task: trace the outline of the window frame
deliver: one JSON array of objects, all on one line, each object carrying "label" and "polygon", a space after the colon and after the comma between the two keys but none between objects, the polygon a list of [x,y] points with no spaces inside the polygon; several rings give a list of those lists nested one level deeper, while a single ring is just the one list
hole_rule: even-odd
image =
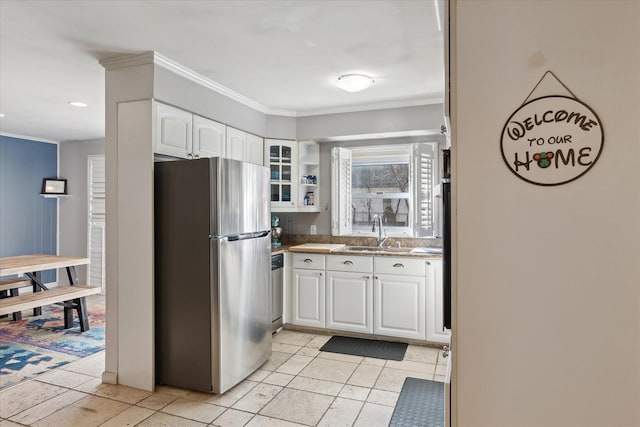
[{"label": "window frame", "polygon": [[[406,237],[423,238],[436,237],[437,231],[436,197],[432,188],[439,182],[437,153],[439,144],[436,140],[387,145],[347,147],[333,147],[332,152],[332,235],[350,237],[370,237],[377,236],[377,232],[365,231],[369,227],[354,226],[351,212],[353,208],[353,199],[361,199],[369,197],[354,196],[352,189],[354,179],[350,176],[345,180],[346,170],[351,175],[352,169],[356,164],[365,165],[380,165],[398,161],[399,156],[391,156],[388,161],[379,162],[371,160],[394,151],[398,153],[406,148],[409,168],[409,187],[408,192],[375,194],[376,198],[393,198],[398,195],[408,199],[409,211],[408,227],[388,226],[383,227],[389,237]],[[369,155],[369,159],[357,161],[352,158],[353,151],[366,151]],[[430,219],[427,228],[423,222],[424,209]],[[349,209],[337,206],[349,199]],[[428,179],[425,184],[422,180],[426,172]],[[341,160],[340,173],[335,169]],[[422,159],[428,151],[428,162]],[[341,150],[341,158],[336,154],[335,150]],[[349,188],[345,188],[348,181]],[[340,223],[340,227],[335,226]]]}]

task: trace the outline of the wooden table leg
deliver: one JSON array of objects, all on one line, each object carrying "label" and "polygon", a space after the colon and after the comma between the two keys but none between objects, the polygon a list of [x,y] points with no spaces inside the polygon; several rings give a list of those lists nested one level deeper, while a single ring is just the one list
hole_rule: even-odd
[{"label": "wooden table leg", "polygon": [[[12,319],[15,321],[22,320],[21,312],[16,312],[12,313]],[[17,288],[11,289],[11,295],[12,297],[16,297],[19,296],[19,289]]]},{"label": "wooden table leg", "polygon": [[[88,331],[90,328],[88,318],[88,313],[86,307],[85,297],[68,301],[73,303],[76,307],[66,307],[64,309],[64,320],[65,324],[64,328],[67,329],[73,327],[73,312],[74,308],[77,312],[79,320],[81,332]],[[74,265],[69,267],[66,267],[68,279],[71,286],[79,283],[79,282]]]},{"label": "wooden table leg", "polygon": [[86,306],[86,301],[84,296],[73,301],[76,303],[76,308],[79,320],[81,332],[89,331],[90,327],[88,318],[88,314]]}]

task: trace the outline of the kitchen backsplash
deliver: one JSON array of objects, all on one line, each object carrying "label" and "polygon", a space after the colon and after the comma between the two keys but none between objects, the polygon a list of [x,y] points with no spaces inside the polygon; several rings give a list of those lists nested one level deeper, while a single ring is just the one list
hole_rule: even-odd
[{"label": "kitchen backsplash", "polygon": [[[341,236],[321,235],[299,234],[283,234],[280,239],[285,245],[293,245],[307,243],[341,243],[350,246],[377,246],[377,238],[373,237],[361,237]],[[403,238],[389,237],[385,242],[385,246],[397,247],[398,241],[401,247],[431,247],[442,248],[442,238]]]}]

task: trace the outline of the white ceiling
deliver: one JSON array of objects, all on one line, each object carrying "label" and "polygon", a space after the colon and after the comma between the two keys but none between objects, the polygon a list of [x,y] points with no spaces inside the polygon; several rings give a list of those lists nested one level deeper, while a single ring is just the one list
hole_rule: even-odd
[{"label": "white ceiling", "polygon": [[[385,106],[415,105],[441,102],[443,95],[443,56],[442,35],[438,29],[434,0],[300,0],[296,1],[220,0],[178,1],[143,0],[137,1],[113,0],[55,1],[0,0],[0,114],[0,132],[62,141],[104,138],[104,69],[97,61],[113,56],[154,51],[264,106],[267,111],[299,116],[341,111],[365,110]],[[376,82],[370,90],[348,94],[331,84],[340,74],[364,72],[373,76]],[[89,108],[72,107],[67,102],[76,100],[88,102]]]}]

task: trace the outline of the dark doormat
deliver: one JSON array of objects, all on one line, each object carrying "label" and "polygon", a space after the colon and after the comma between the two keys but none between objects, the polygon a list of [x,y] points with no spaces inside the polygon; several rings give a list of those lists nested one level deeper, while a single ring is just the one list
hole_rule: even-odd
[{"label": "dark doormat", "polygon": [[322,351],[374,358],[394,360],[399,361],[403,360],[408,344],[375,340],[364,339],[338,336],[334,336],[319,350]]},{"label": "dark doormat", "polygon": [[417,426],[428,427],[444,427],[444,383],[421,379],[406,377],[388,427],[413,427]]}]

